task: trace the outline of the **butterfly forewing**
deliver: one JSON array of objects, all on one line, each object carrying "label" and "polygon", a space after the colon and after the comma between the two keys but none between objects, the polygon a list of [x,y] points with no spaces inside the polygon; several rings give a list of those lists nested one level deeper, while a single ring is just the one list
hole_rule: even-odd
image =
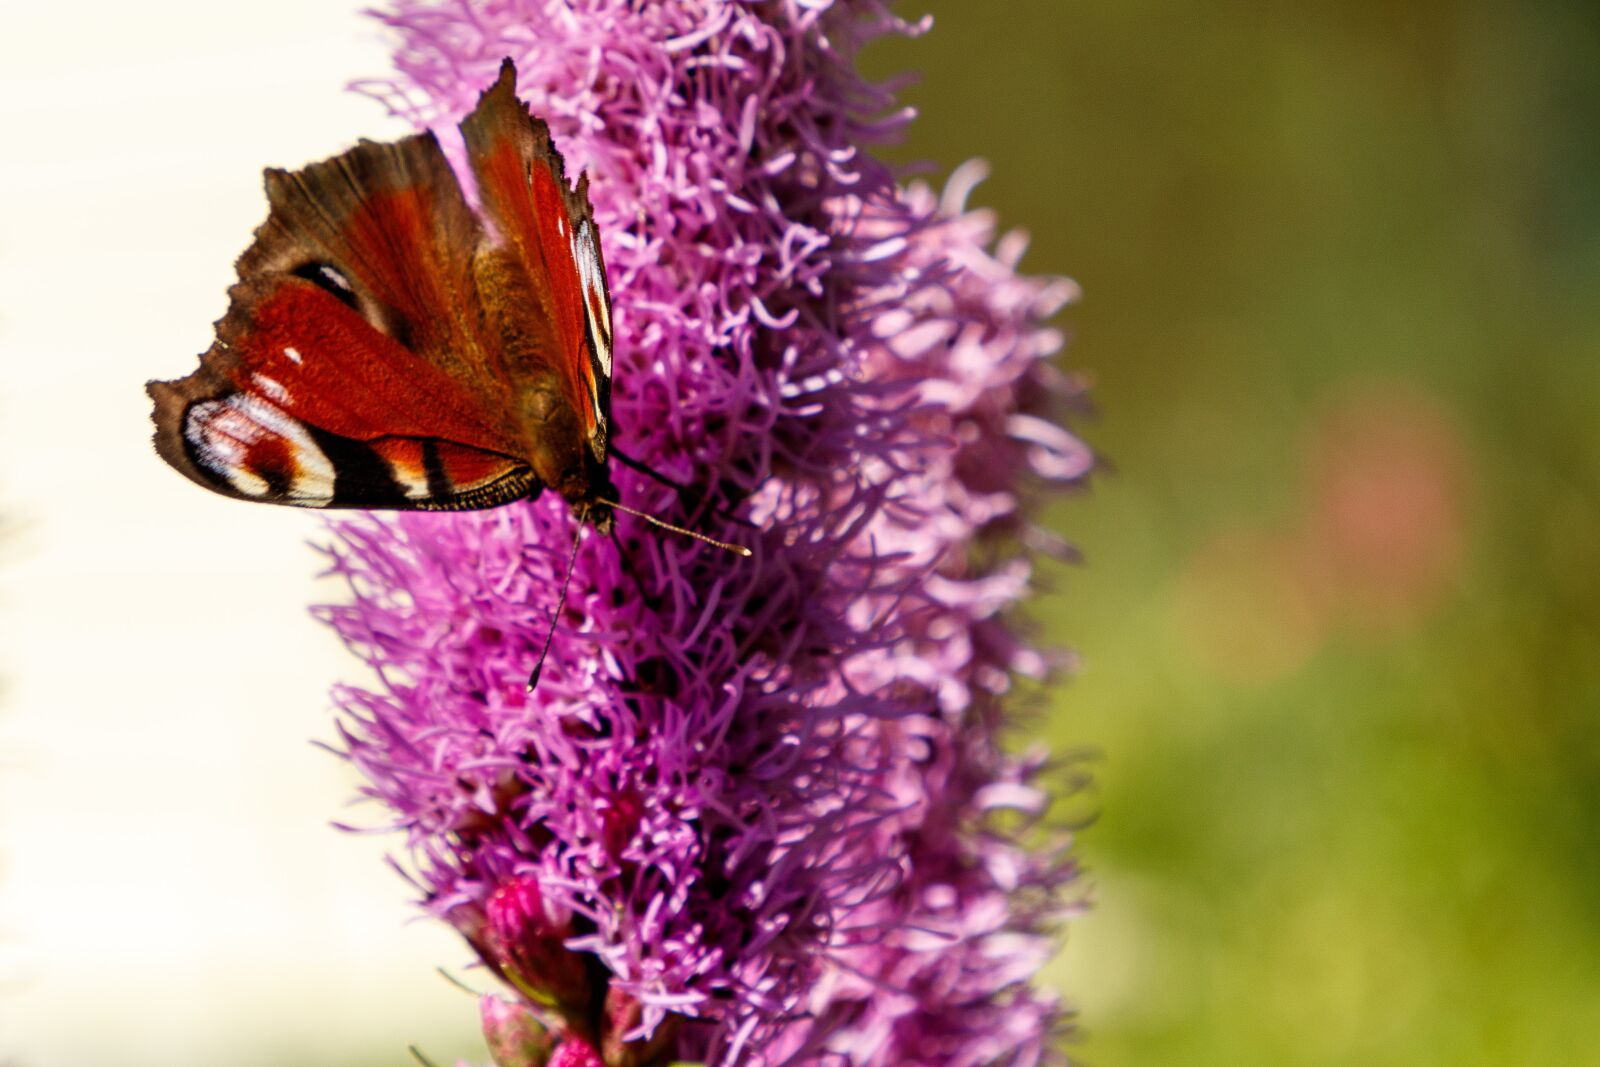
[{"label": "butterfly forewing", "polygon": [[609,294],[593,214],[583,179],[574,190],[566,183],[562,158],[553,148],[547,124],[531,115],[515,94],[515,71],[507,60],[498,79],[461,126],[485,210],[530,299],[523,310],[536,313],[540,329],[533,332],[532,373],[553,374],[570,406],[579,414],[581,432],[596,461],[604,462],[608,430],[611,345]]}]

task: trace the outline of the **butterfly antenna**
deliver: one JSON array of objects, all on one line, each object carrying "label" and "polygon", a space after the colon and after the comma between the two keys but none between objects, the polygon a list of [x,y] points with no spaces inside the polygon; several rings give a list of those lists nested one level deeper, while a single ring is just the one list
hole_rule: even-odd
[{"label": "butterfly antenna", "polygon": [[413,1057],[424,1067],[436,1067],[432,1060],[425,1056],[416,1045],[409,1045],[408,1050]]},{"label": "butterfly antenna", "polygon": [[727,520],[746,527],[754,529],[756,525],[748,520],[740,517],[705,499],[704,495],[693,487],[661,473],[649,465],[623,452],[613,444],[608,447],[608,456],[613,457],[630,469],[640,473],[690,499],[707,508],[713,513]]},{"label": "butterfly antenna", "polygon": [[576,560],[589,505],[585,503],[580,511],[571,554],[558,597],[539,656],[527,682],[527,692],[532,693],[537,686],[553,637],[554,631],[563,608]]},{"label": "butterfly antenna", "polygon": [[597,502],[604,504],[624,513],[640,518],[658,527],[701,541],[742,557],[748,558],[752,556],[752,551],[746,547],[718,540],[693,530],[678,526],[651,515],[626,506],[618,502],[598,497]]}]

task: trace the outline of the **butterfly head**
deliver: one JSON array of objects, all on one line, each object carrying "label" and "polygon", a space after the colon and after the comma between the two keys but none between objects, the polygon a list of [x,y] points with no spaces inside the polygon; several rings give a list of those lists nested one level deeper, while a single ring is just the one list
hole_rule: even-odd
[{"label": "butterfly head", "polygon": [[596,480],[587,485],[581,495],[566,497],[576,511],[586,510],[586,521],[602,535],[609,535],[613,529],[615,518],[611,501],[616,499],[617,491],[601,464],[597,469]]},{"label": "butterfly head", "polygon": [[557,471],[546,468],[542,471],[549,485],[557,491],[569,505],[575,514],[584,516],[584,521],[602,534],[609,534],[614,524],[614,513],[610,502],[618,499],[617,489],[611,480],[606,465],[586,450],[572,457],[572,461]]},{"label": "butterfly head", "polygon": [[608,502],[600,501],[592,501],[589,505],[586,521],[599,533],[603,535],[609,535],[614,528],[615,518],[613,508]]}]

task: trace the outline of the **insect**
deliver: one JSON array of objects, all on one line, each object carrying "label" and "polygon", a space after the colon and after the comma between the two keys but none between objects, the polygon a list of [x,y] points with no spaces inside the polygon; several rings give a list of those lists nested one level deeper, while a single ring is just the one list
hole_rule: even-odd
[{"label": "insect", "polygon": [[607,534],[618,509],[746,556],[748,552],[624,507],[608,474],[608,456],[661,477],[609,448],[613,342],[610,289],[585,174],[571,187],[547,127],[516,97],[514,66],[510,58],[460,126],[481,206],[475,212],[431,131],[386,144],[363,140],[345,153],[296,171],[265,171],[269,215],[240,259],[228,309],[196,371],[177,381],[150,381],[157,452],[171,466],[211,491],[246,500],[305,507],[446,510],[489,508],[556,490],[584,521]]}]

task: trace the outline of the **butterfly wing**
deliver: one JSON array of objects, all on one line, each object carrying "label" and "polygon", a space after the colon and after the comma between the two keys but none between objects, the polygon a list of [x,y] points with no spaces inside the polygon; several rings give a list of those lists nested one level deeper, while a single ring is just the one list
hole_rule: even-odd
[{"label": "butterfly wing", "polygon": [[494,506],[539,490],[511,422],[511,388],[496,345],[482,335],[472,259],[483,233],[431,133],[388,144],[364,142],[342,155],[293,173],[269,169],[265,180],[271,212],[238,264],[239,282],[230,291],[230,306],[196,372],[176,382],[151,382],[158,451],[172,466],[205,487],[239,498],[300,506],[446,509]]},{"label": "butterfly wing", "polygon": [[605,463],[612,365],[612,334],[609,289],[585,176],[573,190],[566,182],[562,158],[554,149],[546,123],[532,116],[515,94],[515,70],[508,58],[498,78],[461,125],[485,213],[497,233],[498,245],[518,283],[514,288],[526,294],[526,320],[511,331],[531,339],[528,374],[535,378],[550,374],[577,415],[580,432],[595,462]]}]

